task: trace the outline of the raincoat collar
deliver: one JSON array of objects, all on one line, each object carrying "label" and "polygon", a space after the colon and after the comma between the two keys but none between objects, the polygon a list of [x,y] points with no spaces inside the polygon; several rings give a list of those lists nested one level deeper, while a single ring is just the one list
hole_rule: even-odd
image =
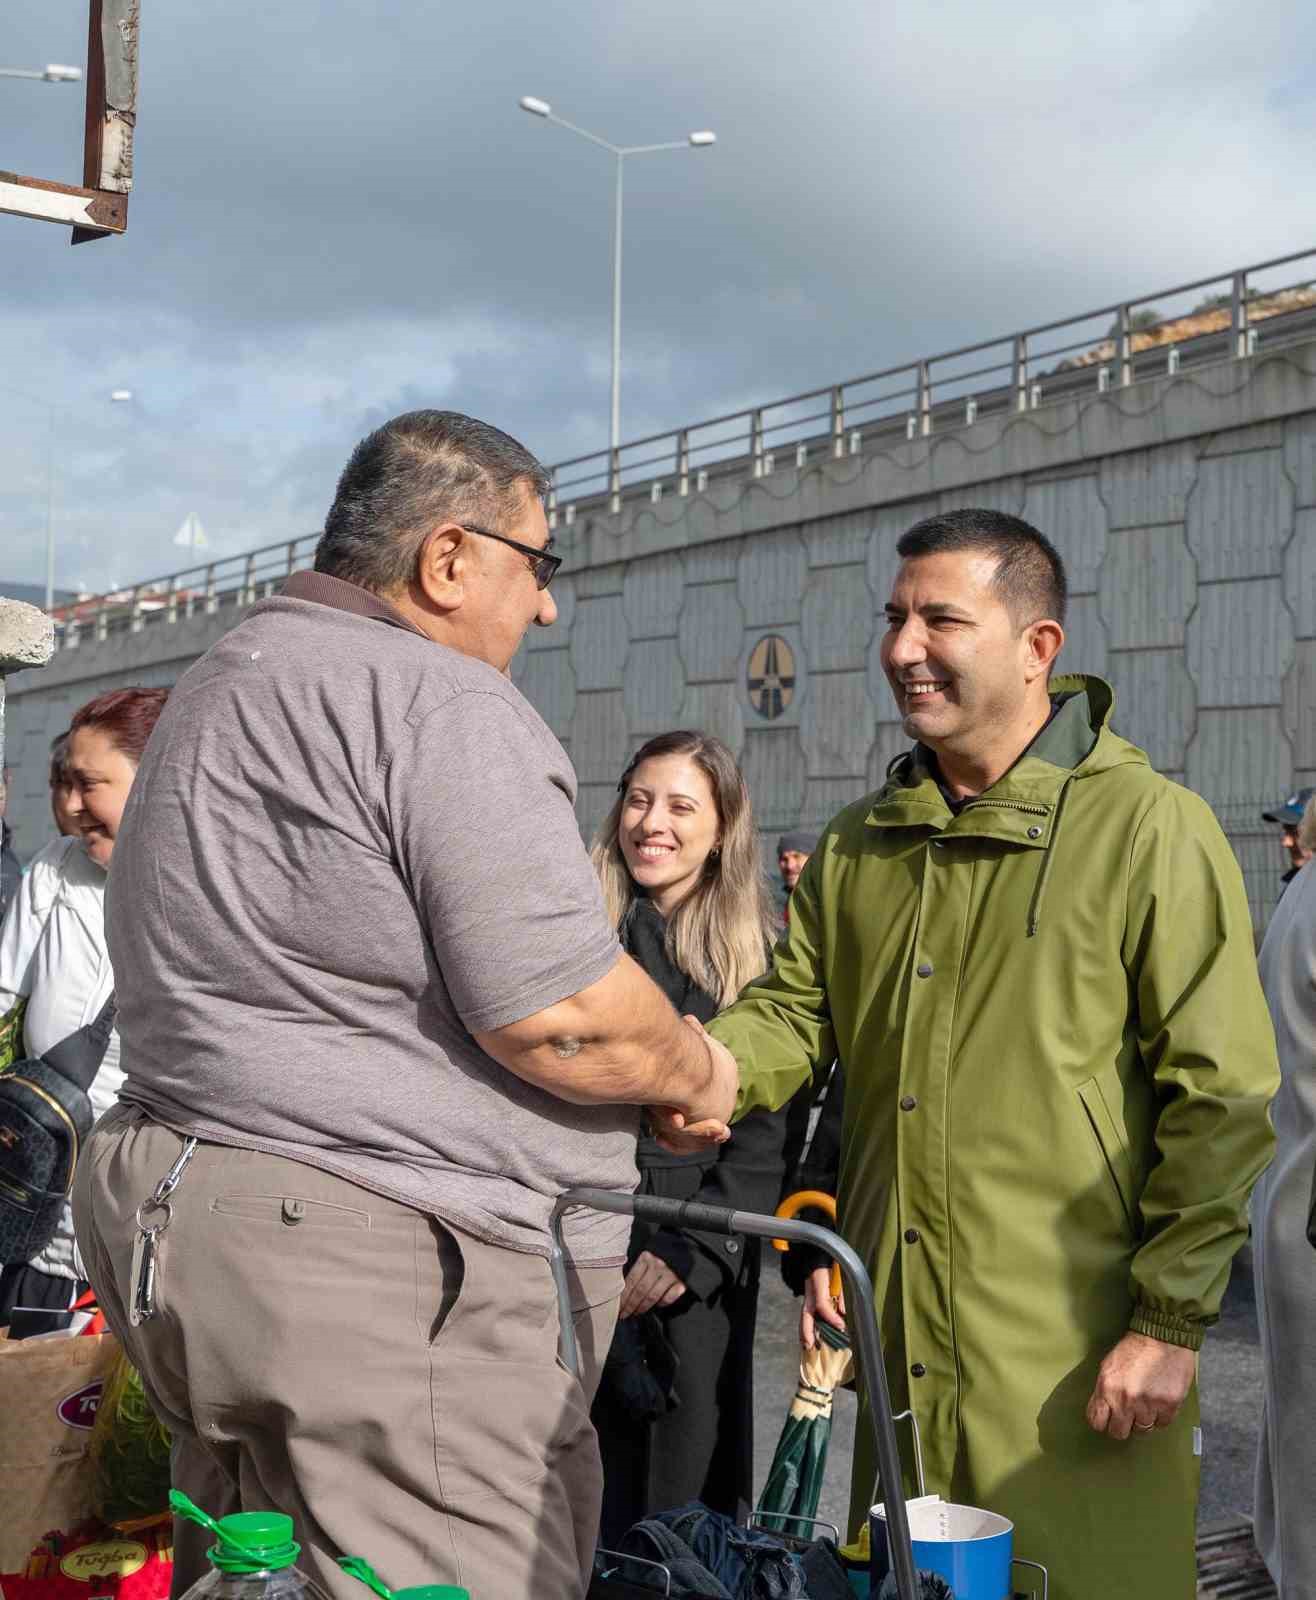
[{"label": "raincoat collar", "polygon": [[991,839],[1041,851],[1049,846],[1067,782],[1108,767],[1147,758],[1108,730],[1114,695],[1104,680],[1088,675],[1065,675],[1052,679],[1051,696],[1061,701],[1060,708],[1020,759],[993,785],[953,815],[939,788],[925,748],[918,745],[895,763],[868,816],[868,825],[882,828],[924,827],[947,837]]}]

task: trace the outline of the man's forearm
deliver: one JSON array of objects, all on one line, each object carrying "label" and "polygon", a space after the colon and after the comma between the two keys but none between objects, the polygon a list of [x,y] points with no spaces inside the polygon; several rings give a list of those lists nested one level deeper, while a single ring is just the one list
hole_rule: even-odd
[{"label": "man's forearm", "polygon": [[596,984],[514,1025],[475,1036],[483,1049],[516,1075],[571,1103],[670,1105],[690,1119],[717,1112],[706,1104],[714,1083],[714,1066],[707,1043],[696,1030],[683,1024],[664,996],[629,957],[623,956],[610,973]]},{"label": "man's forearm", "polygon": [[507,1069],[572,1103],[666,1104],[686,1114],[696,1111],[711,1082],[712,1071],[708,1047],[696,1033],[675,1021],[672,1025],[653,1029],[642,1036],[613,1037],[592,1035],[584,1026],[564,1029],[541,1042],[511,1050],[489,1050]]}]

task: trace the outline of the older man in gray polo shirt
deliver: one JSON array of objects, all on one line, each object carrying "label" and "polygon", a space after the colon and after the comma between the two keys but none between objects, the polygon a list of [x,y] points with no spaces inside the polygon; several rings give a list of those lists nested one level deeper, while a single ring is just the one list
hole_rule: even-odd
[{"label": "older man in gray polo shirt", "polygon": [[[588,1405],[616,1314],[626,1219],[575,1214],[569,1235],[586,1372],[582,1383],[559,1366],[545,1223],[556,1195],[575,1183],[630,1191],[640,1106],[673,1136],[723,1138],[735,1095],[735,1066],[620,953],[574,820],[575,777],[563,750],[505,673],[527,626],[555,621],[543,470],[517,442],[458,414],[423,410],[394,419],[360,444],[346,468],[311,572],[260,603],[181,679],[147,749],[118,836],[107,911],[127,1083],[80,1166],[74,1213],[93,1283],[175,1440],[175,1482],[215,1514],[275,1506],[294,1515],[306,1566],[324,1589],[355,1595],[333,1558],[367,1552],[390,1585],[461,1582],[480,1600],[583,1594],[592,1552],[601,1482]],[[177,1592],[200,1572],[202,1543],[179,1526]]]}]

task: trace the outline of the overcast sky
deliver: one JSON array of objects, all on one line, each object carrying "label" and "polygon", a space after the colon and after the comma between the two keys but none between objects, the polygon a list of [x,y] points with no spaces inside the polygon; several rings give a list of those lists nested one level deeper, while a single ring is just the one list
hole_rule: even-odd
[{"label": "overcast sky", "polygon": [[[168,572],[183,563],[170,538],[190,511],[200,515],[216,555],[315,531],[351,444],[390,414],[424,404],[468,410],[509,429],[549,462],[607,444],[612,176],[608,155],[516,108],[527,92],[617,143],[644,143],[714,128],[716,148],[651,155],[628,166],[624,315],[623,435],[629,438],[1316,243],[1316,6],[1298,0],[1092,0],[1084,7],[1047,0],[670,0],[661,7],[637,1],[235,0],[144,0],[136,168],[128,235],[69,248],[67,229],[0,216],[0,580],[44,579],[47,402],[56,408],[57,583],[102,587]],[[76,183],[81,173],[82,88],[0,79],[0,167]],[[84,63],[86,0],[8,0],[0,28],[0,66]],[[109,404],[116,386],[135,391],[131,405]]]}]

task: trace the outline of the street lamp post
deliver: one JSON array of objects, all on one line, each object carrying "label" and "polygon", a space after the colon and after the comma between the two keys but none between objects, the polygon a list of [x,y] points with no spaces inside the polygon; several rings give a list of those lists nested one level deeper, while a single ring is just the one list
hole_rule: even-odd
[{"label": "street lamp post", "polygon": [[[47,442],[46,550],[45,610],[50,613],[53,608],[55,560],[54,495],[56,476],[56,424],[64,411],[47,400],[20,390],[8,388],[4,391],[46,410],[48,423]],[[132,389],[120,388],[112,391],[109,396],[110,403],[120,404],[133,401],[134,395]]]},{"label": "street lamp post", "polygon": [[620,147],[556,115],[547,101],[524,95],[519,102],[520,108],[530,114],[558,125],[610,152],[616,160],[613,251],[612,354],[610,442],[616,474],[616,452],[620,445],[621,309],[623,196],[624,192],[624,159],[628,156],[689,148],[707,148],[716,142],[716,134],[706,129],[690,133],[686,139],[629,147]]}]

